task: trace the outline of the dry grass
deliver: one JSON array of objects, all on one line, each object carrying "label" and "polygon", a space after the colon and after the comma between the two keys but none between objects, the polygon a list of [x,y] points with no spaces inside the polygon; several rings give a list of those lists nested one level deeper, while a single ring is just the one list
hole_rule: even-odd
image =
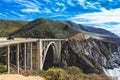
[{"label": "dry grass", "polygon": [[1,75],[0,76],[0,80],[46,80],[44,78],[37,76],[30,76],[26,77],[18,74],[3,74]]},{"label": "dry grass", "polygon": [[88,77],[88,79],[86,80],[114,80],[109,77],[107,77],[107,76],[102,74],[102,75],[93,74],[89,74]]}]

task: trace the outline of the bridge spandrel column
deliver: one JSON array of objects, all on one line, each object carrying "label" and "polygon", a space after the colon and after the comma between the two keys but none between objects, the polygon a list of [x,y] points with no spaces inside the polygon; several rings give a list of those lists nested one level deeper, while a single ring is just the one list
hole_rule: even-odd
[{"label": "bridge spandrel column", "polygon": [[7,65],[8,73],[10,73],[10,46],[8,46],[7,49]]},{"label": "bridge spandrel column", "polygon": [[19,50],[19,44],[17,44],[17,56],[16,54],[17,62],[17,71],[19,74],[19,67],[20,69],[19,60],[19,52],[20,48]]},{"label": "bridge spandrel column", "polygon": [[32,67],[33,62],[32,57],[32,41],[30,44],[30,61],[31,61],[30,65],[31,71],[32,69],[33,65]]},{"label": "bridge spandrel column", "polygon": [[24,69],[26,72],[26,43],[24,43]]}]

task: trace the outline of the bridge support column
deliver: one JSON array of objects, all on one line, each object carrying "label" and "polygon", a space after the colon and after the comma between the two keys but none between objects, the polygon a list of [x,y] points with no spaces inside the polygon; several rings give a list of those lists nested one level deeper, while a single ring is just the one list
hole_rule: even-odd
[{"label": "bridge support column", "polygon": [[58,44],[59,48],[59,55],[61,52],[61,42],[60,40]]},{"label": "bridge support column", "polygon": [[40,41],[37,41],[36,44],[37,44],[36,47],[36,51],[35,58],[36,56],[35,60],[36,64],[35,62],[35,68],[36,70],[40,70]]},{"label": "bridge support column", "polygon": [[61,40],[57,42],[57,56],[56,54],[57,58],[57,62],[58,64],[61,60]]},{"label": "bridge support column", "polygon": [[32,60],[32,41],[30,44],[30,62],[31,60],[30,66],[31,71],[32,69],[32,63],[33,65]]},{"label": "bridge support column", "polygon": [[16,54],[17,60],[17,71],[19,74],[19,67],[20,69],[19,60],[19,44],[17,44],[17,56]]},{"label": "bridge support column", "polygon": [[24,69],[26,72],[26,43],[24,43]]},{"label": "bridge support column", "polygon": [[8,46],[7,49],[7,65],[8,73],[10,73],[10,46]]},{"label": "bridge support column", "polygon": [[40,53],[40,70],[44,69],[43,68],[43,61],[42,56],[43,58],[42,53],[42,49],[43,51],[42,46],[42,40],[40,38],[39,42],[40,40],[39,44],[40,46],[39,45],[40,51],[39,55]]}]

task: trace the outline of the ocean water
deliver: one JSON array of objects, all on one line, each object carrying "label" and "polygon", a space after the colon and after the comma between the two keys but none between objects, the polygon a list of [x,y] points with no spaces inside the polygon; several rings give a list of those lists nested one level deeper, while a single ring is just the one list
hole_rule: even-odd
[{"label": "ocean water", "polygon": [[104,69],[104,71],[106,74],[108,76],[114,79],[119,80],[120,80],[120,66],[119,68],[109,69]]}]

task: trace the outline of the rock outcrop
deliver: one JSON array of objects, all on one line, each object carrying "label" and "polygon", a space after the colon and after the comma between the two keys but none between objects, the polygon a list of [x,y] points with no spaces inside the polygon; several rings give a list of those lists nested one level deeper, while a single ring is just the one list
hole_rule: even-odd
[{"label": "rock outcrop", "polygon": [[117,44],[115,42],[100,40],[92,38],[88,38],[90,39],[73,40],[70,40],[65,43],[63,47],[62,56],[61,65],[65,65],[62,67],[66,68],[68,66],[77,66],[81,68],[85,73],[104,73],[103,68],[111,69],[115,67],[118,67],[120,64],[120,53],[119,53]]},{"label": "rock outcrop", "polygon": [[78,33],[68,38],[71,40],[72,40],[75,39],[73,40],[85,39],[85,37],[83,33]]}]

